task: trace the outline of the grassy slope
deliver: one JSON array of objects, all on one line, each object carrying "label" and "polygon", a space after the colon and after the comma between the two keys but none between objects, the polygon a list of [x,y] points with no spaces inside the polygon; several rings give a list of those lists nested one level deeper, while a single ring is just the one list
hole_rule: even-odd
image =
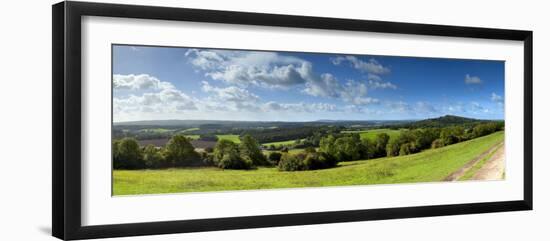
[{"label": "grassy slope", "polygon": [[458,169],[466,163],[492,146],[502,141],[504,137],[503,131],[487,136],[441,148],[406,156],[382,158],[370,160],[341,163],[339,167],[330,169],[298,172],[280,172],[275,168],[261,168],[247,171],[237,170],[223,170],[214,168],[152,170],[128,171],[114,171],[114,195],[165,193],[209,191],[278,188],[301,187],[310,187],[371,184],[408,183],[440,181],[450,173]]}]

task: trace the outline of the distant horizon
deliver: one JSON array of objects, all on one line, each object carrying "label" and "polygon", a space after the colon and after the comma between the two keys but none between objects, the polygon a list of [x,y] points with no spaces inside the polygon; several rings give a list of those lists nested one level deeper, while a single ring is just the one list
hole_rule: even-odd
[{"label": "distant horizon", "polygon": [[137,121],[173,120],[190,120],[308,122],[322,120],[345,121],[384,121],[419,120],[451,115],[484,120],[504,120],[504,61],[364,55],[267,51],[230,50],[200,48],[113,45],[112,81],[113,91],[113,123]]},{"label": "distant horizon", "polygon": [[113,121],[113,124],[132,122],[136,122],[159,121],[216,121],[239,122],[294,122],[298,123],[303,122],[324,122],[322,121],[338,122],[369,121],[420,121],[422,120],[440,118],[446,116],[452,116],[465,118],[478,120],[497,121],[504,121],[504,119],[479,119],[465,116],[447,115],[440,116],[427,118],[413,119],[368,119],[370,120],[362,119],[364,120],[358,119],[327,119],[307,120],[297,121],[275,120],[260,120],[262,121],[254,120],[242,120],[220,119],[147,119],[141,120],[123,121],[117,122]]}]

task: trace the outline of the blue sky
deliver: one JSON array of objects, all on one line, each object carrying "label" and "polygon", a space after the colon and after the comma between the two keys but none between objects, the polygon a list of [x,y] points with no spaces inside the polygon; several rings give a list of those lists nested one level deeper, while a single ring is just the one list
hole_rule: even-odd
[{"label": "blue sky", "polygon": [[380,120],[423,119],[449,114],[482,119],[504,119],[504,61],[474,60],[335,54],[255,51],[113,45],[113,118],[115,122],[138,120],[183,119],[272,121],[307,121],[323,119],[344,120]]}]

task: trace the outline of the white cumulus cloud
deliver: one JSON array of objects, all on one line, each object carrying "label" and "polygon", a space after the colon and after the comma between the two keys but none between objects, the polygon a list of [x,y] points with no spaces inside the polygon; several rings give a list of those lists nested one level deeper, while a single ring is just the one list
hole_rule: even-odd
[{"label": "white cumulus cloud", "polygon": [[332,63],[335,65],[340,65],[341,63],[348,62],[350,63],[352,67],[363,72],[369,73],[377,75],[386,74],[390,73],[390,69],[389,68],[384,66],[378,62],[378,61],[373,58],[369,59],[368,61],[364,61],[354,56],[340,56],[332,59]]},{"label": "white cumulus cloud", "polygon": [[341,84],[333,75],[329,74],[322,74],[321,77],[314,80],[306,83],[306,87],[303,92],[312,96],[323,97],[338,98],[345,102],[350,103],[356,105],[362,105],[375,104],[379,102],[378,99],[367,96],[368,92],[368,87],[364,82],[352,80],[348,80],[345,84]]},{"label": "white cumulus cloud", "polygon": [[471,76],[468,74],[466,75],[464,80],[466,84],[481,84],[482,82],[482,81],[479,77],[475,76]]},{"label": "white cumulus cloud", "polygon": [[113,99],[113,109],[115,113],[135,113],[146,112],[173,113],[197,109],[195,100],[176,88],[175,86],[168,82],[161,81],[156,77],[145,74],[135,75],[113,75],[113,81],[114,91],[121,90],[148,91],[139,95],[131,94],[128,96],[115,96]]},{"label": "white cumulus cloud", "polygon": [[272,52],[242,51],[220,50],[205,50],[191,49],[186,54],[193,65],[201,70],[205,71],[205,75],[215,80],[223,81],[229,84],[233,84],[245,87],[251,85],[273,88],[285,88],[299,84],[303,84],[313,77],[312,65],[307,61],[295,57],[285,56]]},{"label": "white cumulus cloud", "polygon": [[136,75],[132,74],[128,75],[124,75],[115,74],[113,77],[113,88],[117,90],[124,90],[122,89],[131,90],[154,90],[174,88],[174,86],[170,83],[161,81],[155,77],[145,74],[140,74]]}]

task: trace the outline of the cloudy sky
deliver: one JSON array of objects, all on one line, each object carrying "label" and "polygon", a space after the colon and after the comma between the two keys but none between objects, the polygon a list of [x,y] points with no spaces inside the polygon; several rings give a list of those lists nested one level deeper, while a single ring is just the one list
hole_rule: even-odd
[{"label": "cloudy sky", "polygon": [[113,118],[115,122],[141,120],[186,119],[283,121],[307,121],[323,119],[342,120],[375,120],[420,119],[450,114],[483,119],[504,119],[504,61],[442,59],[336,54],[226,50],[191,48],[151,47],[114,45],[113,50]]}]

